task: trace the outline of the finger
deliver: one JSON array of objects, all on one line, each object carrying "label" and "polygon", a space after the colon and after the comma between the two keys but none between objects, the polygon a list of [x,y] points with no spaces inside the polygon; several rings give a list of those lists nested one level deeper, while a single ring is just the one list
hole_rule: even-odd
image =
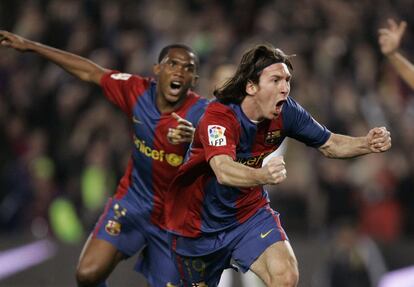
[{"label": "finger", "polygon": [[177,120],[181,119],[181,118],[177,113],[173,112],[170,114]]},{"label": "finger", "polygon": [[389,26],[390,26],[391,30],[395,30],[397,27],[397,25],[394,19],[389,18],[387,21]]},{"label": "finger", "polygon": [[280,171],[276,176],[274,179],[275,179],[274,182],[276,184],[280,183],[286,179],[287,178],[287,174],[286,170],[282,170],[284,171]]},{"label": "finger", "polygon": [[194,132],[195,128],[191,126],[180,124],[175,128],[175,129],[187,132]]},{"label": "finger", "polygon": [[177,120],[179,124],[183,124],[188,126],[192,126],[192,123],[189,121],[181,117],[177,114],[175,113],[170,114]]},{"label": "finger", "polygon": [[380,136],[382,137],[377,137],[372,139],[370,143],[371,145],[375,145],[375,144],[387,142],[389,138],[388,136]]},{"label": "finger", "polygon": [[399,35],[403,35],[407,26],[407,22],[404,21],[403,20],[397,28],[398,33]]},{"label": "finger", "polygon": [[185,119],[181,118],[182,119],[177,120],[179,124],[181,124],[191,127],[193,126],[191,122]]},{"label": "finger", "polygon": [[10,44],[10,40],[4,35],[0,35],[0,44],[3,46],[9,46]]},{"label": "finger", "polygon": [[389,35],[391,31],[387,28],[382,28],[378,30],[378,33],[381,35]]},{"label": "finger", "polygon": [[188,123],[190,122],[185,119],[181,117],[176,113],[171,113],[171,114],[175,120],[176,119],[179,123],[185,122]]}]

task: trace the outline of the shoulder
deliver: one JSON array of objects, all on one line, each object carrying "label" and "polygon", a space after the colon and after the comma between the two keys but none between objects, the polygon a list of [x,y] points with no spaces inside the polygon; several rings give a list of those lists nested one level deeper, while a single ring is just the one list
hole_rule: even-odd
[{"label": "shoulder", "polygon": [[205,117],[209,119],[213,119],[218,122],[239,122],[238,120],[238,116],[236,112],[237,108],[230,105],[223,104],[217,101],[214,101],[209,103],[206,109],[205,113]]},{"label": "shoulder", "polygon": [[201,106],[207,106],[210,101],[204,97],[201,96],[195,92],[191,90],[189,90],[187,94],[186,101],[191,103],[196,104],[196,103]]},{"label": "shoulder", "polygon": [[137,75],[126,73],[120,72],[116,70],[112,70],[103,75],[101,82],[105,82],[107,83],[111,82],[116,83],[121,85],[125,84],[126,85],[137,85],[149,87],[152,82],[155,86],[155,81],[152,79],[148,77],[143,77],[139,75]]},{"label": "shoulder", "polygon": [[215,101],[210,102],[207,107],[207,110],[211,112],[221,113],[225,113],[229,112],[234,113],[234,108],[230,105],[223,104],[218,101],[215,100]]},{"label": "shoulder", "polygon": [[289,97],[288,96],[286,104],[286,108],[289,110],[298,110],[300,111],[304,110],[302,106],[296,101],[293,98]]}]

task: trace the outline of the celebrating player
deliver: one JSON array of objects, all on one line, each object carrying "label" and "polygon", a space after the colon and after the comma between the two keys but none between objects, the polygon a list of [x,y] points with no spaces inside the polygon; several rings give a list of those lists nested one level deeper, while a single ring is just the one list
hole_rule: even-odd
[{"label": "celebrating player", "polygon": [[198,78],[197,73],[198,58],[189,47],[177,44],[166,47],[160,52],[158,62],[153,69],[157,80],[106,69],[82,57],[35,42],[5,31],[0,31],[0,45],[22,51],[33,52],[53,62],[83,81],[94,83],[101,86],[107,98],[121,109],[128,117],[132,123],[134,149],[126,171],[118,186],[116,193],[108,202],[94,230],[87,241],[82,252],[77,270],[77,281],[79,286],[106,286],[105,280],[120,261],[144,250],[143,257],[137,264],[137,269],[143,273],[151,286],[175,286],[179,284],[179,277],[170,255],[167,239],[167,233],[155,225],[161,218],[165,191],[182,162],[189,143],[192,139],[195,125],[205,109],[207,101],[201,98],[191,90]]},{"label": "celebrating player", "polygon": [[230,267],[230,262],[235,263],[244,272],[250,269],[260,277],[267,286],[296,286],[298,281],[297,261],[286,234],[282,227],[278,213],[270,208],[267,193],[262,186],[268,184],[278,184],[286,178],[285,164],[282,156],[270,157],[262,167],[263,159],[277,148],[287,136],[319,149],[323,155],[332,158],[349,158],[371,153],[381,153],[391,148],[390,134],[384,127],[371,129],[365,137],[352,137],[333,133],[318,123],[293,99],[289,97],[292,66],[289,57],[280,50],[268,45],[259,45],[244,54],[234,76],[215,92],[217,100],[209,105],[196,130],[188,161],[181,166],[166,195],[165,206],[166,220],[165,225],[172,234],[171,243],[174,258],[185,286],[217,286],[223,269]]},{"label": "celebrating player", "polygon": [[407,24],[404,20],[398,24],[392,19],[388,19],[388,27],[379,29],[379,39],[378,39],[382,53],[387,56],[387,57],[397,72],[406,82],[410,87],[414,89],[414,65],[403,56],[399,52],[400,43],[405,31]]}]

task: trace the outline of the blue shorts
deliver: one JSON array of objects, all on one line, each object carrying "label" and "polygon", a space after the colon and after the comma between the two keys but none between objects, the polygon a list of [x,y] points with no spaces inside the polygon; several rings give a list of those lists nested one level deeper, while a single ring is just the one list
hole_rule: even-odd
[{"label": "blue shorts", "polygon": [[287,236],[281,225],[279,218],[279,214],[268,206],[258,210],[256,214],[247,221],[233,229],[196,238],[191,238],[172,235],[170,237],[172,253],[184,286],[217,286],[224,269],[237,266],[242,272],[246,272],[254,261],[271,245],[279,241],[288,240]]},{"label": "blue shorts", "polygon": [[127,195],[118,201],[118,199],[110,198],[107,203],[104,211],[95,227],[93,234],[95,238],[102,239],[113,245],[128,258],[140,252],[141,254],[135,267],[135,270],[143,274],[146,278],[149,284],[154,287],[178,286],[180,282],[179,274],[171,257],[171,251],[169,247],[169,237],[168,233],[151,223],[149,216],[144,216],[141,210],[131,204],[132,200]]}]

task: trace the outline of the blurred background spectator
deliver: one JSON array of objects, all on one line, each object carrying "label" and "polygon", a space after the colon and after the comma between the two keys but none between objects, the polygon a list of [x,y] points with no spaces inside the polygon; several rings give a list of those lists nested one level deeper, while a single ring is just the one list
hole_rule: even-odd
[{"label": "blurred background spectator", "polygon": [[[377,29],[383,26],[387,18],[404,19],[409,24],[400,50],[414,52],[414,6],[411,0],[296,0],[260,1],[238,0],[225,1],[185,0],[123,0],[119,1],[95,0],[8,0],[0,2],[0,27],[31,39],[87,57],[103,66],[131,73],[150,75],[160,48],[169,43],[180,42],[192,47],[200,54],[201,63],[200,78],[197,91],[206,97],[211,97],[216,81],[226,76],[246,48],[261,42],[270,42],[293,55],[294,75],[291,95],[330,129],[355,136],[362,135],[371,127],[385,125],[392,132],[393,146],[390,152],[342,162],[328,160],[292,141],[288,143],[286,155],[288,179],[271,193],[273,207],[281,212],[281,217],[295,247],[295,241],[308,242],[318,239],[322,247],[345,241],[354,234],[370,239],[379,248],[386,269],[391,270],[414,263],[414,257],[403,246],[412,246],[414,230],[414,92],[396,74],[381,54],[377,42]],[[64,242],[82,243],[100,212],[106,197],[114,191],[130,153],[129,127],[120,112],[102,97],[100,90],[76,80],[58,67],[33,55],[0,49],[0,236],[28,234],[34,238],[54,236]],[[59,229],[59,211],[73,218],[71,232],[65,233]],[[352,229],[335,232],[343,221],[352,222]],[[358,243],[350,242],[344,253]],[[53,208],[57,204],[66,208]],[[300,286],[309,286],[306,281]]]}]

